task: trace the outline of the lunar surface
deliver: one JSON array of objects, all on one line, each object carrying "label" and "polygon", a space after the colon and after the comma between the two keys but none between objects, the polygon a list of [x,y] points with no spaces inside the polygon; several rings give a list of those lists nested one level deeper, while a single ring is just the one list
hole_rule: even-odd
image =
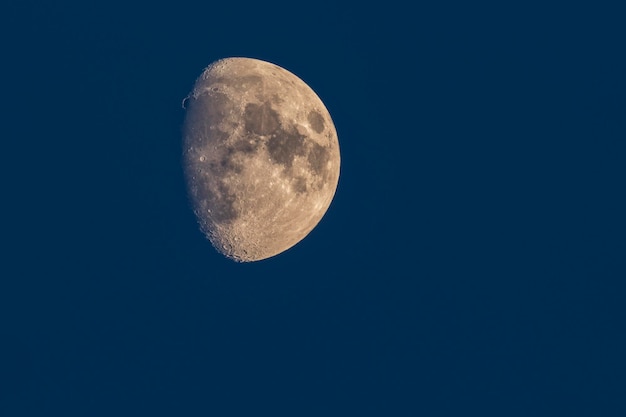
[{"label": "lunar surface", "polygon": [[250,58],[225,58],[209,65],[196,81],[192,91],[184,102],[186,113],[183,129],[184,166],[189,195],[201,229],[220,253],[238,262],[258,261],[281,253],[298,243],[316,226],[329,208],[337,187],[340,168],[340,155],[337,134],[329,113],[320,99],[310,87],[294,74],[272,63]]}]

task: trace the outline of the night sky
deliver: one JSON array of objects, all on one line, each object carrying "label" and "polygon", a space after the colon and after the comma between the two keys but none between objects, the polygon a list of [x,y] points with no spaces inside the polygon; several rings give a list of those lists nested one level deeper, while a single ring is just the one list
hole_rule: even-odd
[{"label": "night sky", "polygon": [[[244,2],[47,2],[28,0],[0,6],[0,30],[2,65],[2,260],[0,294],[0,416],[92,416],[568,416],[626,416],[626,36],[623,9],[594,2],[433,2],[401,6],[390,3]],[[257,58],[278,64],[304,80],[323,100],[335,122],[341,150],[341,173],[335,198],[321,222],[303,241],[277,257],[241,265],[219,255],[200,232],[186,194],[181,153],[182,101],[203,69],[214,60],[233,56]]]}]

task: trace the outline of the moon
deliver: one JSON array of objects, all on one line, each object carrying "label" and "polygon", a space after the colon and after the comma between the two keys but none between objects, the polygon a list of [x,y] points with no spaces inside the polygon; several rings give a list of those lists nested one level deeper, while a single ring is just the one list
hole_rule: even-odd
[{"label": "moon", "polygon": [[317,94],[296,75],[273,63],[251,58],[235,57],[218,60],[208,66],[196,80],[192,91],[182,103],[186,110],[183,128],[183,163],[188,193],[200,228],[218,252],[237,262],[251,262],[273,257],[296,245],[314,229],[328,210],[337,188],[340,169],[340,155],[337,133],[329,112]]}]

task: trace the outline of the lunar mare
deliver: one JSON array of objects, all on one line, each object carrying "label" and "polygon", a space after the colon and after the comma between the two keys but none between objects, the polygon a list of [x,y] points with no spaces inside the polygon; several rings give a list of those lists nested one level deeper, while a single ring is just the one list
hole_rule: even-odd
[{"label": "lunar mare", "polygon": [[292,73],[272,63],[250,58],[226,58],[210,64],[195,82],[192,92],[184,101],[186,111],[183,133],[184,168],[189,195],[201,229],[220,253],[238,262],[258,261],[274,256],[292,247],[306,237],[319,222],[329,208],[338,184],[340,165],[339,145],[335,127],[328,111],[319,97],[306,83]]}]

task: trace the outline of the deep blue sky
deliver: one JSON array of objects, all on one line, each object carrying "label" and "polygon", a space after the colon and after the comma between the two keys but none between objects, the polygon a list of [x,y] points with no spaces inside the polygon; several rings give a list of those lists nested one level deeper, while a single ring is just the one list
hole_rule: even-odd
[{"label": "deep blue sky", "polygon": [[[2,7],[3,104],[4,266],[0,284],[0,416],[19,416],[622,416],[626,415],[626,221],[626,67],[623,10],[594,3],[435,2],[404,8],[389,3],[341,5],[293,2],[286,5],[198,2],[22,2]],[[182,101],[204,67],[215,59],[242,55],[271,61],[298,75],[320,95],[335,121],[342,154],[342,171],[335,199],[319,226],[300,244],[273,259],[251,264],[236,264],[219,255],[199,231],[186,197],[181,164]]]}]

